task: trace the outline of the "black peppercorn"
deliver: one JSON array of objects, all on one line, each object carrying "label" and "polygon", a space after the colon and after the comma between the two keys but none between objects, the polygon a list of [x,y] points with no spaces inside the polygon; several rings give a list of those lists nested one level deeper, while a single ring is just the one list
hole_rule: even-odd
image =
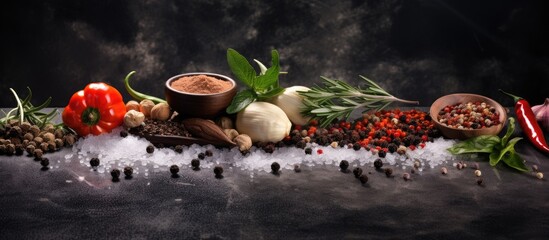
[{"label": "black peppercorn", "polygon": [[90,161],[90,165],[93,167],[97,167],[100,163],[100,160],[97,158],[92,158]]},{"label": "black peppercorn", "polygon": [[388,146],[388,151],[391,153],[397,152],[396,151],[398,147],[395,143],[390,143]]},{"label": "black peppercorn", "polygon": [[345,171],[347,170],[349,166],[349,162],[346,160],[342,160],[339,165],[339,166],[341,170],[341,171]]},{"label": "black peppercorn", "polygon": [[117,180],[119,179],[120,174],[120,170],[116,168],[115,168],[113,169],[112,169],[110,173],[112,177],[112,179],[116,181]]},{"label": "black peppercorn", "polygon": [[211,150],[207,150],[206,149],[205,154],[207,157],[212,157],[213,156],[213,152]]},{"label": "black peppercorn", "polygon": [[359,151],[361,149],[361,145],[359,143],[355,143],[353,144],[353,148],[355,151]]},{"label": "black peppercorn", "polygon": [[130,178],[132,176],[133,172],[133,168],[129,166],[126,166],[123,171],[126,177],[126,178]]},{"label": "black peppercorn", "polygon": [[222,178],[223,171],[223,167],[219,166],[215,166],[213,170],[216,177],[217,178]]},{"label": "black peppercorn", "polygon": [[386,176],[389,177],[391,177],[393,173],[393,169],[391,168],[386,168],[384,171]]},{"label": "black peppercorn", "polygon": [[124,130],[120,132],[120,136],[123,138],[124,138],[128,136],[128,132]]},{"label": "black peppercorn", "polygon": [[15,155],[22,155],[24,153],[24,149],[22,144],[16,144],[15,147]]},{"label": "black peppercorn", "polygon": [[358,178],[362,175],[363,171],[360,167],[356,167],[355,169],[354,167],[353,173],[356,178]]},{"label": "black peppercorn", "polygon": [[183,146],[181,145],[176,145],[174,150],[176,151],[174,152],[181,153],[183,152]]},{"label": "black peppercorn", "polygon": [[305,154],[309,154],[308,155],[312,154],[312,149],[310,148],[305,148]]},{"label": "black peppercorn", "polygon": [[40,164],[44,167],[47,167],[49,164],[49,159],[47,158],[43,158],[40,160]]},{"label": "black peppercorn", "polygon": [[483,181],[484,180],[480,177],[476,179],[478,180],[476,181],[478,185],[482,185]]},{"label": "black peppercorn", "polygon": [[273,174],[279,174],[280,167],[281,167],[279,163],[275,162],[274,161],[271,165],[271,169]]},{"label": "black peppercorn", "polygon": [[299,141],[296,143],[296,147],[299,148],[304,149],[306,145],[306,142],[304,141]]},{"label": "black peppercorn", "polygon": [[191,165],[194,170],[199,170],[200,168],[200,160],[198,159],[192,159],[191,161]]},{"label": "black peppercorn", "polygon": [[154,152],[154,150],[155,150],[153,145],[148,145],[146,148],[146,152],[149,153],[149,154]]},{"label": "black peppercorn", "polygon": [[299,164],[295,164],[294,167],[294,171],[297,173],[301,172],[301,169]]},{"label": "black peppercorn", "polygon": [[364,184],[368,182],[368,180],[369,180],[367,175],[361,175],[358,177],[361,183]]},{"label": "black peppercorn", "polygon": [[383,165],[383,163],[381,159],[376,159],[374,162],[374,166],[376,169],[380,169]]},{"label": "black peppercorn", "polygon": [[262,148],[266,153],[273,153],[275,149],[275,145],[272,143],[270,143],[266,145]]},{"label": "black peppercorn", "polygon": [[199,153],[198,156],[199,159],[204,160],[206,155],[203,153]]},{"label": "black peppercorn", "polygon": [[169,169],[172,175],[176,175],[179,171],[179,167],[176,165],[171,165]]},{"label": "black peppercorn", "polygon": [[382,158],[386,157],[386,153],[387,154],[384,150],[379,150],[378,155],[378,156]]}]

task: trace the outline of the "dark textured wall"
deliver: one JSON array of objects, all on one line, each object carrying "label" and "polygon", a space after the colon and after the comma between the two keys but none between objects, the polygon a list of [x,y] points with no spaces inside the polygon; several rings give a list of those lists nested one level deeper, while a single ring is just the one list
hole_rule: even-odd
[{"label": "dark textured wall", "polygon": [[83,1],[20,1],[2,4],[2,67],[0,87],[0,106],[11,107],[15,104],[10,87],[25,95],[25,87],[30,86],[34,91],[34,101],[39,102],[52,95],[54,106],[65,106],[72,93],[84,87],[88,82],[105,81],[119,88],[128,101],[130,96],[124,91],[122,79],[131,70],[139,71],[132,83],[136,89],[158,96],[163,96],[163,83],[172,75],[195,71],[209,71],[232,76],[226,62],[226,48],[235,48],[245,56],[269,62],[271,48],[280,51],[282,69],[290,73],[280,79],[283,86],[319,84],[321,75],[359,84],[358,75],[364,75],[374,80],[396,96],[418,101],[427,107],[439,96],[455,92],[468,92],[482,94],[493,98],[510,107],[512,101],[496,91],[499,87],[525,97],[533,103],[541,103],[549,94],[549,27],[549,1],[470,0],[446,0],[298,1],[292,0],[259,2],[251,0],[203,1]]}]

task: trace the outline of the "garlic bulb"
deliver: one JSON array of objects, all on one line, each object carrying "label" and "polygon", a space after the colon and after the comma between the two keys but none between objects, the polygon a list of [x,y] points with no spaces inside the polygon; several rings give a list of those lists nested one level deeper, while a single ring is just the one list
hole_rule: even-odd
[{"label": "garlic bulb", "polygon": [[537,105],[532,107],[532,111],[534,112],[536,119],[544,131],[549,132],[549,98],[546,98],[545,102],[541,105]]},{"label": "garlic bulb", "polygon": [[253,102],[237,114],[236,123],[236,129],[241,134],[247,134],[253,142],[278,142],[288,135],[292,126],[290,121],[282,109],[273,104],[265,102]]},{"label": "garlic bulb", "polygon": [[285,89],[284,93],[281,94],[271,99],[271,102],[281,108],[286,114],[292,123],[299,125],[305,125],[309,122],[310,118],[305,116],[301,113],[302,108],[304,108],[303,97],[297,91],[307,91],[311,89],[303,86],[293,86]]}]

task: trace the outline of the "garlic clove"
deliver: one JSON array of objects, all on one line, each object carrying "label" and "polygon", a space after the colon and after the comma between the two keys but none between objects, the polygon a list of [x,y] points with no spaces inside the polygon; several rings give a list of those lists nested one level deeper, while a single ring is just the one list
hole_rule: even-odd
[{"label": "garlic clove", "polygon": [[303,101],[303,97],[297,91],[307,91],[311,89],[303,86],[293,86],[285,89],[284,93],[281,94],[271,99],[271,102],[283,110],[292,123],[299,125],[306,125],[309,121],[311,117],[304,116],[301,112],[304,107]]},{"label": "garlic clove", "polygon": [[237,114],[236,125],[236,130],[241,134],[246,134],[251,138],[253,142],[276,142],[280,141],[289,134],[292,124],[282,109],[273,104],[266,102],[253,102]]},{"label": "garlic clove", "polygon": [[544,131],[549,132],[549,98],[546,98],[544,103],[543,104],[534,106],[531,108],[537,120],[541,127]]}]

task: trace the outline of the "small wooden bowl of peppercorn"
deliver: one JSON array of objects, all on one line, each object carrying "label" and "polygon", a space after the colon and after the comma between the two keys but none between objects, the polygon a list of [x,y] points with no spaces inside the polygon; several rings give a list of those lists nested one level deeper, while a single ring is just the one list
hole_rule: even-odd
[{"label": "small wooden bowl of peppercorn", "polygon": [[465,93],[457,93],[443,96],[436,100],[430,107],[430,115],[435,125],[441,132],[444,137],[449,138],[462,140],[483,135],[497,135],[501,132],[505,125],[507,120],[507,111],[497,102],[492,99],[481,95]]},{"label": "small wooden bowl of peppercorn", "polygon": [[234,80],[226,76],[214,73],[198,72],[181,74],[172,77],[167,80],[165,86],[165,95],[168,105],[175,111],[184,118],[190,117],[205,118],[213,118],[223,113],[230,104],[237,91],[236,84]]}]

